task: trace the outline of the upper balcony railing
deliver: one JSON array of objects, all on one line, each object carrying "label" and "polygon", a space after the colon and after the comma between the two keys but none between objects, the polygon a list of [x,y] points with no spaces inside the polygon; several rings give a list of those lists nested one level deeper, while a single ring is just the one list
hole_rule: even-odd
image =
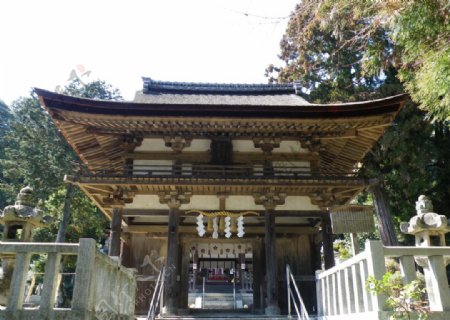
[{"label": "upper balcony railing", "polygon": [[184,178],[207,179],[259,179],[263,180],[268,179],[298,179],[307,180],[311,179],[318,180],[338,179],[343,180],[354,180],[358,178],[358,169],[341,168],[325,169],[321,168],[317,169],[306,166],[275,166],[253,165],[222,165],[200,164],[149,164],[147,165],[126,165],[121,168],[113,168],[109,167],[93,170],[81,170],[80,175],[85,177],[114,178]]}]

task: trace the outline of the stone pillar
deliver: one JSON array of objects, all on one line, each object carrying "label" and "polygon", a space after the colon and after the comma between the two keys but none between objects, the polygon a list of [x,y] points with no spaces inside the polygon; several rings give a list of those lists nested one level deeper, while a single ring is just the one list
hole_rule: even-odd
[{"label": "stone pillar", "polygon": [[335,266],[334,253],[332,233],[331,224],[330,214],[329,211],[327,215],[323,217],[322,224],[322,234],[323,248],[324,264],[326,270]]},{"label": "stone pillar", "polygon": [[121,243],[121,233],[122,211],[122,207],[120,206],[115,206],[112,210],[112,218],[110,226],[111,227],[110,236],[110,242],[108,254],[110,256],[115,256],[119,257],[120,255]]},{"label": "stone pillar", "polygon": [[165,315],[175,315],[178,313],[179,287],[177,281],[180,276],[180,270],[178,262],[179,252],[179,208],[181,204],[188,203],[191,195],[191,193],[181,193],[177,191],[171,191],[169,192],[164,192],[159,194],[160,202],[168,205],[169,211],[168,231],[166,263],[166,273],[164,286],[163,313]]},{"label": "stone pillar", "polygon": [[369,191],[372,193],[375,210],[380,231],[381,238],[383,245],[388,246],[397,246],[398,242],[393,224],[392,216],[390,214],[386,196],[384,192],[381,187],[379,181],[369,187]]},{"label": "stone pillar", "polygon": [[266,273],[266,302],[265,315],[276,315],[280,314],[280,311],[278,299],[278,275],[277,264],[276,241],[275,218],[275,208],[277,205],[284,204],[284,202],[286,195],[272,191],[269,191],[264,193],[255,195],[255,203],[263,205],[265,208],[265,251]]}]

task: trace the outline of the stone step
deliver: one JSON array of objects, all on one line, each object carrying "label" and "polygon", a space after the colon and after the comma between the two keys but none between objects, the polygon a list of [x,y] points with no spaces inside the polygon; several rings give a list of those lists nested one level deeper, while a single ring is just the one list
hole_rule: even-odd
[{"label": "stone step", "polygon": [[[224,293],[206,293],[204,299],[203,308],[210,309],[233,309],[235,301],[236,299],[236,306],[241,309],[249,308],[249,307],[253,302],[253,295],[244,293],[245,294],[237,293],[235,298],[232,294]],[[196,302],[201,304],[202,294],[189,294],[188,302],[190,307],[195,309]]]},{"label": "stone step", "polygon": [[[273,316],[257,315],[245,313],[236,313],[232,312],[228,313],[224,312],[218,313],[210,313],[190,315],[180,316],[173,316],[159,317],[156,319],[167,320],[197,320],[195,319],[204,320],[228,320],[232,319],[241,320],[280,320],[293,319],[286,316]],[[146,319],[144,318],[137,318],[140,319]]]},{"label": "stone step", "polygon": [[[286,315],[272,316],[261,315],[257,314],[253,314],[249,312],[243,312],[231,310],[223,310],[219,312],[215,311],[201,310],[200,311],[190,312],[192,313],[187,315],[171,316],[158,316],[157,319],[164,320],[228,320],[232,319],[243,320],[277,320],[296,319],[297,317],[293,314],[291,318]],[[137,320],[145,320],[147,317],[138,317]],[[317,319],[315,316],[310,316],[309,320],[313,320]]]}]

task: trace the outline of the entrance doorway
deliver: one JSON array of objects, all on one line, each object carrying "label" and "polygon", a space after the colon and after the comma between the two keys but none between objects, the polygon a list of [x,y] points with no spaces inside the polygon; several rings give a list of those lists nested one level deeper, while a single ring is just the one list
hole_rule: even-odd
[{"label": "entrance doorway", "polygon": [[189,308],[194,309],[214,310],[215,309],[242,310],[253,308],[253,256],[250,244],[237,243],[216,243],[212,244],[204,243],[199,243],[191,246],[189,277],[189,291],[188,298]]}]

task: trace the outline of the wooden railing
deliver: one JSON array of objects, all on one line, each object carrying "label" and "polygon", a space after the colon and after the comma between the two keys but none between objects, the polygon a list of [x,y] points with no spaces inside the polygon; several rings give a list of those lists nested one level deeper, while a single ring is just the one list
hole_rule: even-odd
[{"label": "wooden railing", "polygon": [[295,278],[290,269],[290,265],[286,265],[286,277],[287,291],[288,317],[291,318],[291,303],[293,304],[298,320],[309,320],[310,318],[305,305],[302,298],[299,290],[297,286]]},{"label": "wooden railing", "polygon": [[415,257],[427,262],[424,268],[426,287],[428,295],[430,309],[439,319],[450,318],[450,293],[446,271],[446,260],[450,259],[450,247],[385,247],[378,241],[367,241],[365,251],[351,258],[328,270],[316,272],[316,285],[318,305],[318,317],[324,319],[362,319],[388,319],[391,311],[386,305],[386,295],[374,295],[368,292],[366,285],[367,280],[371,275],[376,279],[381,279],[386,272],[385,263],[385,258],[398,258],[404,283],[408,283],[416,278]]},{"label": "wooden railing", "polygon": [[[0,319],[93,319],[105,316],[109,318],[134,319],[134,304],[136,287],[135,274],[135,269],[130,269],[120,266],[118,261],[102,254],[97,249],[95,239],[80,239],[79,244],[53,243],[22,243],[0,242],[0,253],[4,255],[15,256],[15,264],[6,309],[0,310]],[[45,270],[42,293],[40,297],[39,308],[24,308],[24,292],[30,265],[30,259],[33,254],[47,254],[47,259],[45,265]],[[55,308],[55,303],[57,291],[57,278],[59,273],[62,257],[67,255],[77,256],[74,287],[71,308]]]},{"label": "wooden railing", "polygon": [[259,179],[275,178],[276,179],[327,179],[331,178],[352,179],[358,177],[358,170],[351,170],[343,168],[313,170],[307,166],[274,166],[252,165],[222,165],[200,164],[169,164],[165,165],[155,164],[147,165],[126,165],[121,168],[110,168],[106,167],[93,170],[80,169],[79,174],[84,177],[114,177],[118,178],[131,177],[143,177],[172,178],[177,177],[207,179],[215,178],[238,179],[246,178]]}]

